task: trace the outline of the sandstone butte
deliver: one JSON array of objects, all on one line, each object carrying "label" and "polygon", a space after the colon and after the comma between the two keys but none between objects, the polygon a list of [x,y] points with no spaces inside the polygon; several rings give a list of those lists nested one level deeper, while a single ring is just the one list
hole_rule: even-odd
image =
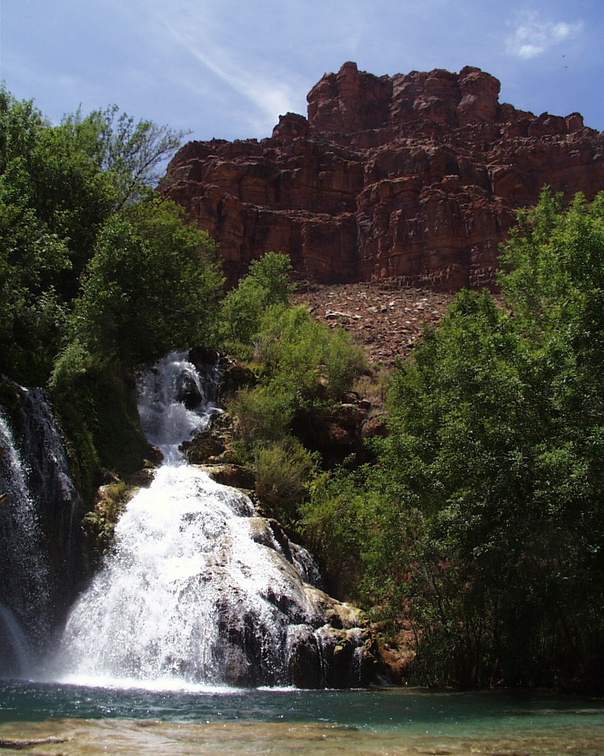
[{"label": "sandstone butte", "polygon": [[191,217],[219,243],[227,277],[231,283],[246,272],[250,261],[269,251],[288,253],[298,274],[319,283],[343,283],[397,278],[404,284],[448,291],[494,284],[498,247],[515,221],[517,209],[535,203],[544,184],[569,197],[581,190],[589,200],[604,187],[604,133],[586,127],[578,112],[562,117],[544,113],[538,116],[499,102],[500,81],[475,67],[464,67],[458,74],[439,69],[380,77],[358,70],[356,63],[346,62],[337,73],[326,73],[308,94],[308,117],[291,113],[282,116],[269,139],[190,141],[175,155],[160,186],[162,192],[183,206]]}]

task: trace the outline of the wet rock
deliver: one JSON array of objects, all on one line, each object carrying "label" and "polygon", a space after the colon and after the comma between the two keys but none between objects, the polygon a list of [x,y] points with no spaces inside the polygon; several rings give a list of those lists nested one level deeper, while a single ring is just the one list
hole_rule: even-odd
[{"label": "wet rock", "polygon": [[218,464],[195,465],[200,469],[207,473],[213,480],[224,485],[242,489],[248,491],[253,490],[255,485],[255,477],[249,468],[239,465],[233,464],[222,463]]},{"label": "wet rock", "polygon": [[197,382],[189,375],[183,373],[179,376],[176,394],[176,400],[184,404],[187,409],[192,410],[196,409],[203,402],[203,397],[199,389]]},{"label": "wet rock", "polygon": [[207,428],[197,433],[191,440],[185,441],[181,444],[180,449],[190,464],[222,464],[226,455],[232,450],[232,443],[237,434],[237,420],[227,412],[221,412],[212,417]]}]

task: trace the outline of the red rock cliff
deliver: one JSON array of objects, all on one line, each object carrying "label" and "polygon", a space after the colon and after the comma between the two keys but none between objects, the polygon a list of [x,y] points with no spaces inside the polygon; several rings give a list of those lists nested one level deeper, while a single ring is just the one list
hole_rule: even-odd
[{"label": "red rock cliff", "polygon": [[359,281],[398,276],[414,284],[426,284],[450,290],[493,283],[498,245],[505,237],[519,207],[535,203],[544,184],[569,196],[581,190],[589,199],[604,186],[604,134],[585,127],[579,113],[563,117],[520,111],[498,100],[500,84],[493,76],[469,66],[458,74],[440,70],[378,77],[358,70],[356,64],[348,62],[336,73],[325,74],[308,95],[308,118],[292,113],[281,116],[271,138],[262,140],[189,142],[176,154],[161,185],[162,191],[184,206],[192,218],[219,242],[227,276],[233,281],[246,271],[250,260],[272,250],[289,254],[296,270],[323,283]]}]

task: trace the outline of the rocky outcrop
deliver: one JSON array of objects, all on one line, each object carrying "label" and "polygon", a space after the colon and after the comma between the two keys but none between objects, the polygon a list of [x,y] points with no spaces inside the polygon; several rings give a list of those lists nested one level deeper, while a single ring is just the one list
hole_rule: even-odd
[{"label": "rocky outcrop", "polygon": [[354,465],[370,461],[374,458],[366,443],[369,438],[386,434],[385,419],[371,403],[351,391],[342,403],[309,408],[300,408],[293,419],[293,431],[306,447],[320,453],[323,467],[332,468],[348,459]]},{"label": "rocky outcrop", "polygon": [[308,95],[308,118],[292,113],[281,116],[270,140],[189,142],[175,155],[161,184],[161,190],[186,208],[192,218],[218,241],[228,279],[234,281],[245,272],[250,261],[271,250],[289,254],[297,271],[320,282],[346,282],[398,277],[409,283],[449,289],[493,283],[499,242],[503,241],[519,207],[535,203],[544,184],[569,196],[581,190],[589,199],[604,186],[604,134],[585,127],[578,112],[562,118],[544,113],[540,117],[499,102],[499,81],[478,68],[466,67],[457,74],[441,70],[378,77],[358,70],[355,63],[345,63],[337,74],[325,74]]}]

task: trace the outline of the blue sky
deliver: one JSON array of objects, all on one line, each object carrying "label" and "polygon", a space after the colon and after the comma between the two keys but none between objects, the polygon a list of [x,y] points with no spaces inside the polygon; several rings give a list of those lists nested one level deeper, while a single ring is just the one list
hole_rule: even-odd
[{"label": "blue sky", "polygon": [[19,99],[31,99],[54,123],[81,105],[84,112],[116,103],[126,113],[191,132],[190,139],[268,137],[280,114],[290,111],[306,114],[306,94],[325,72],[338,70],[343,62],[353,59],[361,69],[379,75],[442,68],[457,72],[466,65],[477,66],[499,78],[502,84],[500,100],[537,114],[546,111],[558,115],[581,111],[588,126],[604,131],[604,4],[603,0],[336,0],[0,0],[0,75],[9,91]]}]

